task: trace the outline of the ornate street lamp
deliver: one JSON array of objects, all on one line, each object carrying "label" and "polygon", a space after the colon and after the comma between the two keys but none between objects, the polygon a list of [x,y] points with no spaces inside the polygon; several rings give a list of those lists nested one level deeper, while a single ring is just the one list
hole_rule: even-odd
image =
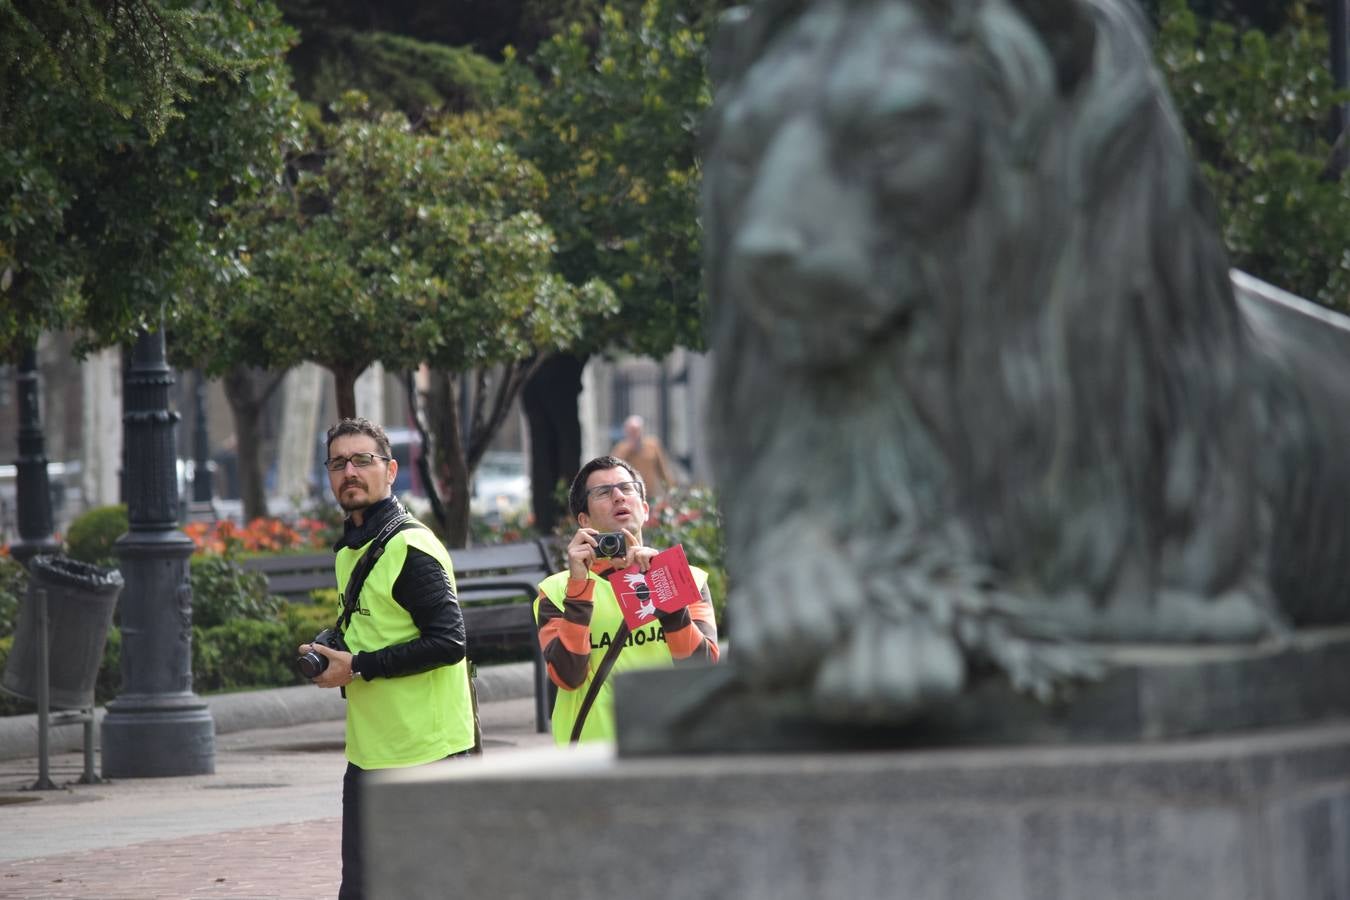
[{"label": "ornate street lamp", "polygon": [[111,777],[139,777],[214,773],[214,723],[204,702],[192,690],[191,653],[191,593],[188,562],[194,543],[178,527],[179,506],[176,473],[176,413],[168,408],[169,392],[174,380],[165,360],[163,331],[141,334],[133,349],[125,380],[125,426],[126,494],[130,531],[115,543],[125,584],[120,605],[122,690],[108,706],[102,726],[103,775]]}]

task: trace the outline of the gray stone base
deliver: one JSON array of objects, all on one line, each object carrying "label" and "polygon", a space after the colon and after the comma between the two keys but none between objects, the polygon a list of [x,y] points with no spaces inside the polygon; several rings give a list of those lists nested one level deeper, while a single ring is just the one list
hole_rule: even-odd
[{"label": "gray stone base", "polygon": [[735,677],[734,656],[721,666],[638,671],[614,679],[620,755],[687,753],[849,751],[949,745],[1140,741],[1202,736],[1350,718],[1350,627],[1295,631],[1281,640],[1255,645],[1115,645],[1101,650],[1109,669],[1100,681],[1082,684],[1057,701],[1045,705],[1013,690],[1004,678],[988,678],[960,696],[934,706],[921,717],[894,724],[871,726],[840,722],[824,715],[801,696],[756,693]]},{"label": "gray stone base", "polygon": [[854,753],[615,758],[609,749],[553,750],[376,774],[368,791],[365,831],[372,896],[383,898],[489,897],[494,898],[792,900],[1295,900],[1350,900],[1350,723],[1167,743],[1011,747]]}]

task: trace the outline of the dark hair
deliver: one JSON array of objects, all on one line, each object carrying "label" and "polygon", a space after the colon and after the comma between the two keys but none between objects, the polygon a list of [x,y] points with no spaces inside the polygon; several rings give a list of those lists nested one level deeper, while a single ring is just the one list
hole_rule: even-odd
[{"label": "dark hair", "polygon": [[382,427],[362,417],[350,417],[342,419],[330,428],[327,433],[327,451],[331,456],[331,446],[334,440],[343,436],[359,434],[369,436],[375,440],[378,452],[385,456],[392,456],[391,444],[387,435]]},{"label": "dark hair", "polygon": [[642,478],[627,462],[612,455],[607,455],[592,459],[584,465],[573,480],[569,490],[569,508],[574,519],[584,512],[588,512],[588,498],[586,484],[590,474],[597,471],[622,468],[629,472],[633,480],[643,485],[643,494],[645,498],[645,485]]}]

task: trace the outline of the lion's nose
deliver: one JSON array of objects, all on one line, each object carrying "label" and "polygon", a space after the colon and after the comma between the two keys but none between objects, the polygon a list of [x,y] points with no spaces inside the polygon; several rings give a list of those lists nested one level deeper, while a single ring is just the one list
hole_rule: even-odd
[{"label": "lion's nose", "polygon": [[807,248],[807,243],[801,231],[791,227],[783,221],[767,221],[763,219],[750,223],[739,232],[733,246],[732,252],[737,264],[755,269],[775,270],[789,267],[793,259],[800,257]]}]

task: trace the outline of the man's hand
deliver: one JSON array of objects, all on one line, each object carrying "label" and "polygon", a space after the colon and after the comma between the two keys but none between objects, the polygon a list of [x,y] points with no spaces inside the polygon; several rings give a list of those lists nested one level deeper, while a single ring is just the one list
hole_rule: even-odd
[{"label": "man's hand", "polygon": [[623,564],[625,568],[635,564],[639,567],[639,571],[644,573],[649,570],[652,558],[660,552],[653,548],[642,545],[636,529],[631,527],[622,529],[627,537],[627,552]]},{"label": "man's hand", "polygon": [[321,688],[344,687],[354,680],[352,669],[353,654],[347,651],[335,650],[321,644],[302,644],[299,649],[300,656],[312,651],[328,658],[329,664],[326,669],[310,681]]},{"label": "man's hand", "polygon": [[580,527],[573,536],[567,547],[567,555],[570,578],[575,581],[583,581],[587,579],[591,566],[595,560],[595,552],[597,545],[595,535],[599,533],[594,528]]},{"label": "man's hand", "polygon": [[[596,537],[600,532],[593,528],[581,526],[574,535],[568,545],[567,552],[570,578],[577,581],[584,581],[596,559],[597,542]],[[645,572],[649,569],[651,560],[659,551],[641,544],[638,529],[632,526],[621,529],[626,536],[626,553],[620,566],[624,568],[637,564],[640,571]]]}]

